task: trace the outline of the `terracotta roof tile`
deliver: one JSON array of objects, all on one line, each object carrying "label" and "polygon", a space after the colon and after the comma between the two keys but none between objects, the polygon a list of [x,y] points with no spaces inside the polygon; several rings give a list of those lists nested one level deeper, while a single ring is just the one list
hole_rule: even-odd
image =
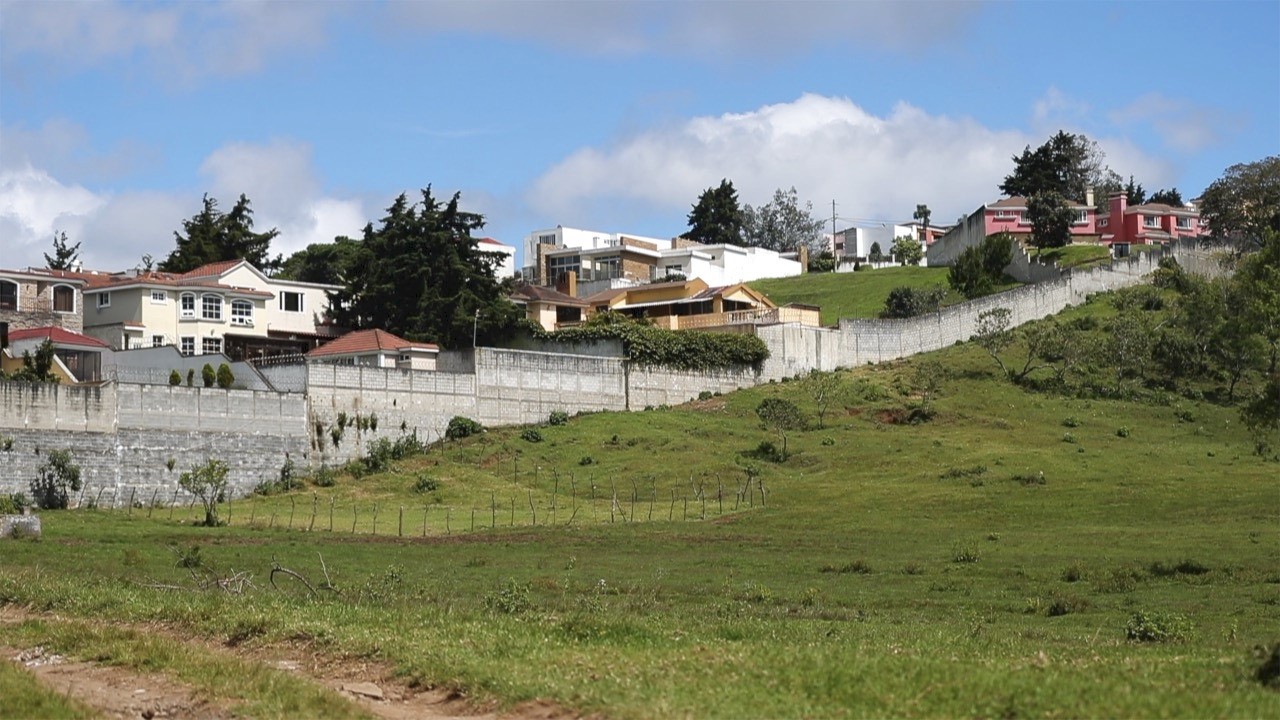
[{"label": "terracotta roof tile", "polygon": [[59,327],[40,327],[10,331],[9,338],[13,341],[36,338],[48,338],[56,345],[72,345],[102,348],[110,348],[108,344],[98,339]]},{"label": "terracotta roof tile", "polygon": [[365,353],[387,350],[397,350],[409,347],[439,350],[436,344],[412,342],[380,329],[372,329],[350,332],[306,354],[311,357]]},{"label": "terracotta roof tile", "polygon": [[183,274],[180,277],[187,278],[195,278],[219,276],[238,265],[246,261],[242,259],[234,259],[205,264]]},{"label": "terracotta roof tile", "polygon": [[552,288],[523,283],[518,285],[512,295],[513,299],[531,300],[578,307],[588,307],[588,302],[584,300],[568,295]]}]

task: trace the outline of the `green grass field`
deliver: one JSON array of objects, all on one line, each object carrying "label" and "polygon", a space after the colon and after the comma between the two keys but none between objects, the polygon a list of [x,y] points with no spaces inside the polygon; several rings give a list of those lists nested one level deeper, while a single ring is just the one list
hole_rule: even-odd
[{"label": "green grass field", "polygon": [[[965,299],[948,286],[948,268],[933,268],[909,266],[844,273],[814,273],[791,277],[754,281],[749,284],[764,293],[777,304],[799,303],[819,306],[821,310],[821,323],[825,326],[835,326],[841,318],[873,318],[879,315],[891,290],[899,286],[918,287],[942,287],[948,291],[943,305],[961,302]],[[1005,290],[1015,287],[1017,283],[1007,283],[996,290]]]},{"label": "green grass field", "polygon": [[[232,503],[230,527],[194,527],[198,509],[45,512],[43,540],[6,542],[0,553],[0,602],[98,623],[155,623],[248,650],[288,643],[338,657],[384,661],[418,686],[459,690],[507,708],[532,699],[610,717],[1275,717],[1280,695],[1255,681],[1254,646],[1280,642],[1280,471],[1256,456],[1234,408],[1155,389],[1124,402],[1029,392],[999,377],[983,350],[966,344],[914,360],[841,372],[847,396],[810,429],[787,435],[791,458],[777,464],[756,455],[761,442],[781,439],[760,424],[753,410],[767,396],[790,398],[816,418],[818,408],[805,381],[774,383],[673,408],[577,416],[566,425],[541,427],[542,443],[522,440],[519,429],[498,429],[407,461],[387,473]],[[99,637],[31,622],[0,626],[0,646],[46,645],[63,652],[115,656]],[[913,371],[934,360],[947,369],[930,423],[903,424],[904,409],[920,400]],[[180,556],[203,577],[252,572],[254,585],[241,594],[197,589]],[[254,691],[247,714],[269,715],[292,702]],[[1068,310],[1066,318],[1113,313],[1103,302]],[[302,574],[317,591],[278,573],[269,583],[273,562]],[[1164,643],[1133,640],[1162,628],[1178,636]],[[157,648],[157,664],[180,664],[170,651]],[[420,478],[433,479],[436,489],[416,493]]]}]

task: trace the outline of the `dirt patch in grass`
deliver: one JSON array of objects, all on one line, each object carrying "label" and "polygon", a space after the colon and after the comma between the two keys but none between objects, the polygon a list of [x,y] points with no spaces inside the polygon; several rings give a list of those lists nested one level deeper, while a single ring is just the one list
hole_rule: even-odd
[{"label": "dirt patch in grass", "polygon": [[230,708],[200,697],[193,688],[158,674],[139,674],[124,668],[70,660],[39,647],[21,651],[0,647],[0,655],[23,666],[51,689],[93,708],[109,718],[231,718],[237,716]]}]

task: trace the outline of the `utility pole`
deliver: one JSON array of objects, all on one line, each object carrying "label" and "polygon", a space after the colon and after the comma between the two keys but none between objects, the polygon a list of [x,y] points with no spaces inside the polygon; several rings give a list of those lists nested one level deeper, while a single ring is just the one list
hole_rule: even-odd
[{"label": "utility pole", "polygon": [[836,251],[836,225],[837,221],[836,208],[836,200],[832,199],[832,252],[834,261],[833,264],[833,272],[835,272],[838,267],[840,260],[840,258]]}]

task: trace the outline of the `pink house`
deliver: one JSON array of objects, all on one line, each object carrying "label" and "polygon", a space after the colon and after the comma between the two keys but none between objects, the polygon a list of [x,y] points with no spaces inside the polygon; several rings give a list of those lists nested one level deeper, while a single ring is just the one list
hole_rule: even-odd
[{"label": "pink house", "polygon": [[1109,199],[1109,211],[1097,217],[1097,227],[1104,244],[1157,244],[1184,237],[1195,237],[1203,234],[1205,223],[1200,217],[1198,210],[1192,207],[1175,207],[1163,204],[1151,203],[1128,207],[1125,193],[1116,193]]},{"label": "pink house", "polygon": [[[1028,215],[1026,198],[1015,196],[987,204],[982,209],[984,215],[985,235],[1003,232],[1024,236],[1031,234],[1032,228]],[[1096,223],[1096,211],[1089,198],[1085,204],[1072,202],[1070,206],[1077,215],[1070,229],[1073,236],[1090,236],[1098,234]]]}]

